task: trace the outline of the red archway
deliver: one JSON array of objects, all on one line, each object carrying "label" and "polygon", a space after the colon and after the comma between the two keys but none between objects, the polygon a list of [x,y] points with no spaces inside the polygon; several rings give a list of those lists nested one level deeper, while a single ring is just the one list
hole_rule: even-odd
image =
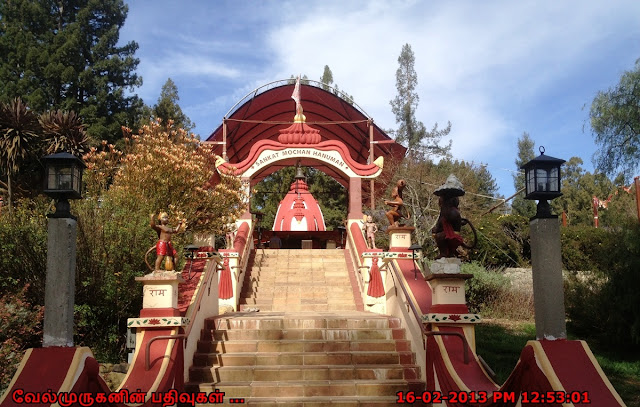
[{"label": "red archway", "polygon": [[[380,190],[392,175],[394,164],[403,159],[406,149],[392,139],[356,104],[352,104],[331,92],[324,90],[319,82],[309,81],[300,86],[301,103],[306,117],[306,125],[318,130],[323,142],[334,142],[343,146],[345,154],[351,162],[361,166],[370,166],[376,158],[383,157],[385,163],[382,173],[375,181],[363,182],[360,191],[365,201],[370,203],[371,189],[375,184],[374,190]],[[277,143],[280,132],[290,126],[294,117],[296,104],[291,98],[295,84],[290,80],[282,80],[267,84],[251,92],[237,103],[228,113],[219,127],[205,141],[215,144],[215,153],[225,158],[228,163],[246,162],[250,157],[257,143],[270,141]],[[292,158],[291,160],[278,160],[251,176],[251,183],[255,184],[265,177],[282,168],[293,165],[299,158],[301,166],[311,166],[331,176],[346,187],[351,189],[348,177],[333,165],[307,157]]]}]

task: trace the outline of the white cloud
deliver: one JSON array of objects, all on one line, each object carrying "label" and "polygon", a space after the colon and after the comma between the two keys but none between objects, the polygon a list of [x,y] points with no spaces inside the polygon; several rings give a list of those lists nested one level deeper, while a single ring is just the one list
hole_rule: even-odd
[{"label": "white cloud", "polygon": [[[157,94],[167,77],[182,78],[190,89],[211,93],[211,101],[194,103],[205,98],[181,92],[181,100],[203,134],[213,130],[226,112],[237,100],[256,87],[300,72],[316,80],[320,78],[324,65],[330,65],[336,83],[345,91],[384,129],[397,126],[388,102],[395,96],[395,72],[402,45],[409,42],[415,54],[420,98],[418,117],[429,129],[436,121],[443,127],[451,120],[454,156],[462,159],[495,163],[494,167],[513,167],[517,138],[525,131],[531,132],[534,139],[553,143],[576,137],[572,134],[559,135],[560,129],[578,129],[584,120],[584,113],[568,108],[566,118],[556,114],[560,104],[585,104],[604,83],[613,83],[620,68],[640,55],[640,47],[636,39],[640,32],[637,17],[640,13],[640,2],[632,0],[611,3],[596,1],[507,1],[481,2],[359,1],[325,0],[301,2],[194,2],[146,19],[149,29],[140,35],[142,61],[139,70],[145,81],[145,92]],[[634,49],[623,50],[621,44],[636,44]],[[143,43],[146,35],[154,46]],[[627,59],[617,61],[623,52]]]}]

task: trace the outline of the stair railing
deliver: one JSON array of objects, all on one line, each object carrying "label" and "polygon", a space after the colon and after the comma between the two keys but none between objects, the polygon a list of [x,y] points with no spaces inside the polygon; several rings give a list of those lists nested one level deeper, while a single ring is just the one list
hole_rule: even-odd
[{"label": "stair railing", "polygon": [[416,322],[418,325],[422,334],[424,350],[426,348],[427,338],[431,336],[455,336],[460,338],[462,342],[463,350],[464,363],[468,365],[469,361],[468,343],[464,335],[457,332],[437,331],[428,330],[426,323],[422,322],[421,314],[418,310],[418,305],[414,302],[413,298],[410,294],[405,282],[399,272],[395,261],[390,261],[388,266],[395,276],[394,280],[395,284],[400,286],[404,294],[405,300],[408,307],[412,312]]}]

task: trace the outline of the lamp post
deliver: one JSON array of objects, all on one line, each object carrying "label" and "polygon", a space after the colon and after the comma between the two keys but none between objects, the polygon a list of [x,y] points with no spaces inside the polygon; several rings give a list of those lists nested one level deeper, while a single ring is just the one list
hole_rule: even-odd
[{"label": "lamp post", "polygon": [[340,238],[341,248],[345,249],[344,235],[346,231],[346,227],[344,226],[338,226],[337,228],[340,232]]},{"label": "lamp post", "polygon": [[261,222],[263,218],[264,214],[262,212],[258,211],[253,213],[256,215],[256,222],[258,233],[258,248],[262,248],[262,244],[261,239],[262,241],[262,235]]},{"label": "lamp post", "polygon": [[525,199],[532,200],[539,200],[536,215],[530,220],[531,248],[535,314],[536,335],[538,339],[544,339],[553,340],[566,338],[566,329],[560,239],[560,228],[557,214],[553,215],[548,201],[561,196],[561,174],[560,167],[566,161],[545,155],[544,147],[540,147],[541,155],[528,162],[521,167],[525,172],[525,186],[526,192]]},{"label": "lamp post", "polygon": [[525,199],[532,200],[538,200],[537,212],[534,218],[557,218],[557,215],[553,215],[548,201],[556,198],[562,195],[561,190],[561,179],[560,166],[567,161],[544,155],[545,149],[541,146],[539,149],[541,155],[528,162],[521,167],[525,172]]},{"label": "lamp post", "polygon": [[47,266],[45,293],[45,305],[43,339],[43,347],[60,346],[73,347],[73,336],[76,252],[77,218],[70,214],[69,199],[80,199],[82,195],[82,174],[85,167],[83,161],[69,153],[59,153],[43,157],[45,168],[44,193],[57,201],[55,213],[48,215]]},{"label": "lamp post", "polygon": [[188,276],[187,280],[191,280],[192,278],[192,265],[196,257],[196,253],[199,249],[199,246],[194,244],[190,244],[183,248],[189,252],[185,254],[186,259],[190,259]]},{"label": "lamp post", "polygon": [[412,256],[414,268],[414,280],[417,280],[417,276],[416,257],[416,251],[421,252],[423,249],[420,245],[413,243],[408,249],[412,251]]}]

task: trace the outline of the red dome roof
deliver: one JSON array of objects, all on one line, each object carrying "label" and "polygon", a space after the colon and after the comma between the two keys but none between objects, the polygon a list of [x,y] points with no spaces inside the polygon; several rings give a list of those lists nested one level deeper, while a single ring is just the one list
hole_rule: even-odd
[{"label": "red dome roof", "polygon": [[[306,123],[292,123],[295,113],[296,104],[291,97],[294,87],[288,79],[271,83],[255,90],[233,107],[226,117],[227,137],[227,156],[230,163],[237,163],[247,158],[252,145],[261,140],[283,141],[279,140],[279,136],[293,137],[297,134],[307,133],[304,137],[316,139],[318,135],[322,141],[331,140],[339,140],[347,146],[350,155],[357,163],[366,164],[369,159],[370,136],[368,121],[372,119],[354,104],[350,104],[343,99],[317,86],[301,85],[300,92]],[[381,129],[373,123],[374,157],[383,156],[386,164],[381,179],[389,178],[393,167],[392,163],[401,161],[407,149],[396,143]],[[312,166],[330,175],[344,185],[348,185],[348,181],[332,167],[321,162],[303,159],[300,164],[304,166]],[[253,184],[283,167],[295,165],[297,160],[293,157],[290,163],[286,160],[275,163],[254,177]],[[223,141],[223,127],[221,124],[206,140],[218,142]],[[222,156],[222,145],[216,145],[214,151]],[[369,182],[363,182],[363,189],[368,190]]]}]

